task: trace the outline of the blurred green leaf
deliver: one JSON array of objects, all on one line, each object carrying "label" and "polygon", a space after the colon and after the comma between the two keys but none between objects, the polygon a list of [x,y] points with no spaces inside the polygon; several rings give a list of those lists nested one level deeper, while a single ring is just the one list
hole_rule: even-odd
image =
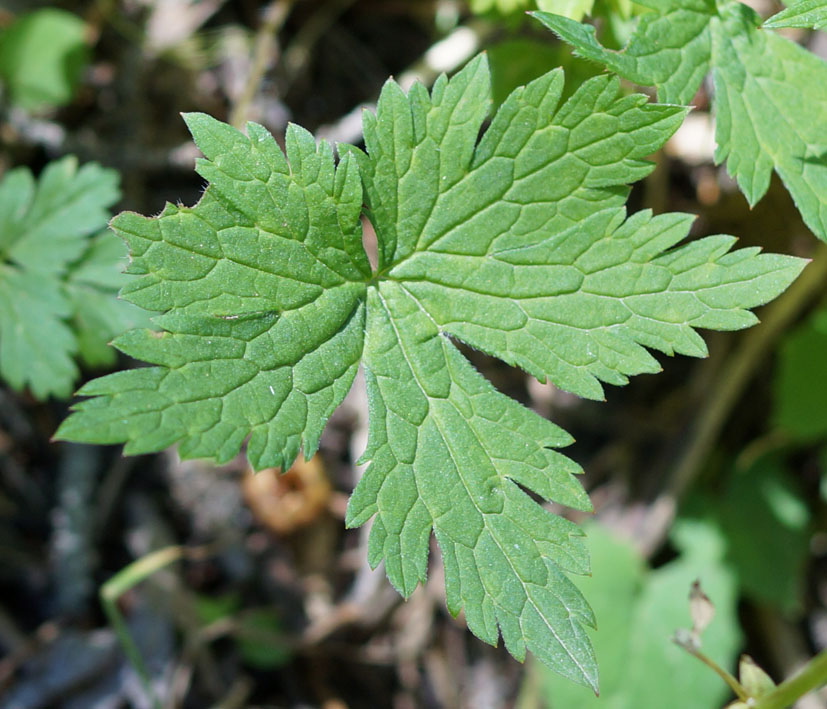
[{"label": "blurred green leaf", "polygon": [[737,622],[735,577],[723,561],[725,542],[718,529],[708,522],[680,519],[673,531],[673,543],[682,552],[678,558],[654,570],[649,570],[633,547],[597,525],[587,527],[593,573],[591,578],[577,578],[576,582],[591,603],[599,620],[599,630],[592,634],[601,674],[601,694],[599,698],[539,666],[535,666],[542,677],[542,695],[548,709],[634,709],[661,707],[680,709],[721,706],[727,695],[727,688],[715,674],[670,641],[675,629],[690,625],[688,595],[692,582],[699,578],[716,607],[716,619],[704,633],[704,652],[725,666],[733,665],[740,642],[740,632]]},{"label": "blurred green leaf", "polygon": [[726,491],[707,501],[708,510],[712,508],[727,540],[727,558],[744,591],[754,599],[774,605],[787,612],[793,612],[800,606],[804,574],[809,553],[809,532],[810,514],[801,493],[778,461],[772,458],[763,458],[747,469],[736,471]]},{"label": "blurred green leaf", "polygon": [[628,19],[635,10],[634,3],[629,0],[470,0],[470,7],[472,11],[478,14],[492,13],[500,15],[506,15],[533,10],[539,10],[557,14],[578,21],[589,15],[594,14],[609,18]]},{"label": "blurred green leaf", "polygon": [[787,336],[781,346],[777,366],[773,380],[774,402],[772,418],[774,425],[796,438],[808,440],[824,436],[827,432],[827,379],[824,375],[824,363],[827,359],[827,311],[821,311],[803,325]]},{"label": "blurred green leaf", "polygon": [[86,24],[74,14],[55,8],[44,8],[21,16],[0,35],[0,73],[10,96],[11,102],[30,110],[63,105],[70,102],[88,60],[88,48],[86,42]]},{"label": "blurred green leaf", "polygon": [[242,603],[237,593],[227,593],[222,595],[210,595],[198,594],[195,598],[195,609],[199,619],[203,625],[208,625],[214,622],[232,615],[237,612]]},{"label": "blurred green leaf", "polygon": [[487,50],[492,76],[492,99],[495,106],[501,105],[512,91],[527,84],[548,71],[548,67],[562,67],[565,71],[565,86],[562,96],[564,100],[571,96],[575,89],[588,79],[600,73],[600,69],[594,64],[573,56],[564,45],[525,38],[505,39]]},{"label": "blurred green leaf", "polygon": [[124,273],[127,263],[125,244],[113,232],[105,231],[92,238],[88,249],[81,259],[70,267],[67,277],[65,290],[74,310],[70,323],[77,340],[78,354],[85,365],[92,367],[112,366],[117,358],[117,351],[108,343],[114,336],[136,327],[152,327],[148,312],[116,297],[117,290],[127,282],[128,277]]},{"label": "blurred green leaf", "polygon": [[260,669],[273,669],[284,665],[291,660],[291,653],[284,639],[282,622],[277,612],[268,608],[260,608],[244,612],[239,618],[239,625],[236,634],[236,640],[243,660],[247,665]]},{"label": "blurred green leaf", "polygon": [[536,0],[536,4],[538,9],[559,14],[573,19],[580,20],[585,16],[591,14],[595,0]]},{"label": "blurred green leaf", "polygon": [[47,165],[37,181],[26,166],[8,171],[0,182],[0,376],[14,389],[28,388],[38,400],[49,396],[68,397],[79,373],[73,357],[77,354],[89,365],[110,363],[115,359],[106,342],[125,329],[148,322],[148,313],[115,297],[118,288],[129,280],[120,270],[125,258],[125,245],[113,234],[102,232],[109,217],[109,206],[119,199],[118,173],[91,162],[79,167],[76,157],[68,156]]},{"label": "blurred green leaf", "polygon": [[244,662],[249,666],[260,669],[272,669],[282,666],[290,661],[292,655],[284,637],[283,625],[279,614],[275,609],[263,607],[240,611],[242,603],[238,593],[229,593],[217,596],[197,595],[195,605],[199,619],[205,626],[220,620],[232,617],[234,621],[233,638]]}]

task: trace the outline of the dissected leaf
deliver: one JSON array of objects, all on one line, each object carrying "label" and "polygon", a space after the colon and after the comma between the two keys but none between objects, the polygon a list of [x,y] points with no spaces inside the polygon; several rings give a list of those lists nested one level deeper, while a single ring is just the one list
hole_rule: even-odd
[{"label": "dissected leaf", "polygon": [[0,34],[0,74],[8,89],[12,102],[29,109],[64,105],[70,101],[88,59],[88,49],[86,43],[87,25],[74,14],[55,8],[43,8],[21,16]]},{"label": "dissected leaf", "polygon": [[776,28],[789,27],[822,29],[827,28],[827,0],[800,0],[789,7],[766,20],[762,26],[766,28]]},{"label": "dissected leaf", "polygon": [[[203,154],[197,171],[211,183],[195,208],[168,206],[158,218],[122,213],[112,225],[129,243],[135,280],[121,294],[143,308],[164,313],[155,320],[164,332],[131,331],[114,342],[122,351],[156,365],[100,378],[80,390],[88,397],[58,431],[61,438],[101,443],[126,442],[126,453],[149,452],[178,442],[182,457],[233,458],[247,438],[247,455],[255,468],[288,466],[302,448],[308,457],[316,450],[324,422],[346,394],[360,361],[365,369],[370,411],[367,470],[348,504],[347,525],[356,526],[375,516],[368,548],[372,566],[383,560],[390,581],[406,596],[425,578],[430,536],[433,530],[444,556],[448,605],[453,614],[463,609],[471,631],[492,644],[501,633],[510,652],[521,660],[528,649],[561,674],[596,689],[595,660],[584,627],[594,622],[590,608],[563,572],[587,573],[587,555],[577,526],[544,510],[522,489],[575,508],[590,508],[576,477],[581,469],[554,449],[572,441],[564,431],[494,389],[460,353],[453,337],[584,396],[602,397],[601,381],[622,384],[628,375],[659,369],[646,347],[701,356],[707,351],[695,327],[738,329],[756,322],[748,309],[778,295],[802,269],[802,260],[745,249],[729,253],[733,237],[710,237],[675,248],[689,230],[689,215],[640,213],[627,220],[623,206],[631,183],[653,169],[645,159],[677,129],[685,109],[647,104],[644,96],[620,94],[618,80],[603,76],[590,80],[562,104],[563,73],[556,69],[511,94],[478,140],[491,98],[486,57],[478,57],[449,81],[441,76],[430,93],[417,83],[407,96],[393,80],[385,84],[375,114],[364,113],[365,151],[345,145],[337,168],[330,147],[294,125],[286,133],[286,157],[263,127],[248,123],[248,135],[201,114],[186,119]],[[363,205],[378,234],[378,268],[373,273],[360,243]]]},{"label": "dissected leaf", "polygon": [[72,314],[70,325],[77,339],[78,354],[85,365],[92,367],[112,366],[116,359],[116,352],[108,343],[114,336],[136,327],[145,327],[149,325],[149,319],[145,311],[132,304],[114,297],[116,293],[127,282],[123,272],[127,264],[126,253],[123,242],[108,230],[92,238],[87,250],[81,258],[70,266],[65,283],[65,291],[71,302]]},{"label": "dissected leaf", "polygon": [[622,52],[607,50],[597,42],[593,28],[559,16],[539,12],[534,15],[563,39],[573,45],[579,55],[606,65],[611,70],[639,84],[657,86],[659,100],[669,103],[689,104],[704,77],[711,69],[715,86],[714,105],[716,116],[716,163],[727,161],[727,168],[752,206],[765,194],[774,168],[789,190],[808,227],[820,238],[827,241],[827,102],[827,62],[775,32],[760,30],[760,17],[747,6],[737,2],[718,3],[714,0],[649,0],[655,11],[642,16],[637,30]]},{"label": "dissected leaf", "polygon": [[727,695],[726,687],[715,674],[685,653],[670,640],[676,628],[690,624],[685,591],[693,579],[700,578],[718,610],[716,620],[704,632],[704,651],[726,666],[734,661],[739,645],[739,630],[737,618],[737,586],[733,575],[723,560],[724,542],[715,526],[704,522],[678,520],[673,538],[681,553],[676,559],[654,570],[647,568],[643,559],[633,546],[595,523],[587,527],[593,576],[576,580],[577,585],[589,599],[599,620],[599,631],[593,634],[601,678],[601,694],[599,698],[541,668],[543,706],[552,709],[590,708],[637,709],[644,707],[668,707],[672,709],[691,709],[721,706]]},{"label": "dissected leaf", "polygon": [[122,244],[110,233],[89,238],[104,228],[109,217],[108,209],[119,197],[117,173],[91,163],[78,168],[76,159],[69,157],[47,165],[37,182],[26,167],[10,171],[0,184],[0,374],[16,390],[28,386],[36,397],[69,396],[78,371],[72,357],[78,350],[90,365],[110,361],[111,354],[105,353],[107,340],[125,328],[145,321],[139,310],[114,298],[124,279],[117,265],[125,258]]}]

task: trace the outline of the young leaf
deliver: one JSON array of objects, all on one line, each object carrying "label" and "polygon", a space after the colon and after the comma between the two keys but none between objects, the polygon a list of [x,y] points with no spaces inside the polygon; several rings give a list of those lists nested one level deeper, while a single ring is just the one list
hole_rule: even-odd
[{"label": "young leaf", "polygon": [[[353,527],[375,517],[368,547],[371,565],[384,560],[390,581],[406,596],[425,578],[432,529],[444,555],[448,608],[464,612],[471,631],[492,644],[501,633],[508,649],[521,660],[528,649],[561,674],[596,689],[596,663],[584,626],[593,623],[592,612],[564,572],[587,573],[587,555],[576,526],[538,506],[521,488],[578,509],[590,508],[576,477],[580,467],[552,449],[569,444],[568,434],[494,389],[457,350],[453,336],[583,396],[602,397],[601,381],[621,384],[628,375],[659,368],[643,346],[701,356],[706,350],[694,327],[739,329],[756,321],[747,309],[775,297],[799,274],[803,261],[747,249],[729,253],[733,238],[716,236],[673,249],[690,228],[688,215],[624,215],[627,184],[653,169],[645,159],[679,126],[684,108],[647,104],[645,96],[621,96],[616,78],[592,78],[561,106],[562,71],[552,71],[511,94],[478,141],[491,98],[486,57],[479,57],[450,80],[440,77],[430,93],[417,83],[407,96],[392,80],[384,87],[375,114],[364,113],[365,151],[345,145],[337,168],[330,148],[294,125],[287,132],[286,157],[263,127],[248,123],[248,136],[202,114],[186,120],[205,157],[197,171],[211,183],[195,208],[168,206],[156,219],[125,213],[112,222],[133,253],[130,271],[141,275],[122,295],[145,308],[160,312],[161,334],[133,330],[114,342],[123,351],[157,366],[114,374],[89,383],[79,393],[96,397],[80,403],[58,432],[60,438],[101,443],[126,442],[127,453],[154,451],[177,442],[181,455],[230,459],[248,436],[247,455],[255,467],[288,466],[302,447],[307,457],[316,450],[323,424],[344,396],[361,361],[365,369],[370,411],[368,469],[351,497],[346,522]],[[378,234],[378,269],[373,273],[360,244],[362,203]]]},{"label": "young leaf", "polygon": [[776,28],[789,27],[822,29],[827,28],[827,0],[801,0],[766,20],[762,26],[766,28]]},{"label": "young leaf", "polygon": [[760,17],[747,6],[737,2],[717,3],[713,0],[651,0],[655,11],[642,16],[636,32],[622,52],[607,50],[596,41],[593,28],[559,16],[538,12],[533,14],[584,57],[602,63],[611,70],[639,84],[657,86],[659,100],[669,103],[688,104],[711,68],[715,87],[714,106],[716,114],[716,162],[727,160],[727,168],[752,206],[766,193],[773,168],[783,180],[808,226],[820,238],[827,241],[827,140],[824,129],[827,118],[827,62],[774,32],[760,30]]},{"label": "young leaf", "polygon": [[[124,255],[122,246],[109,234],[103,234],[90,241],[90,237],[104,227],[109,217],[108,209],[119,197],[117,173],[89,163],[78,170],[76,158],[68,157],[47,166],[37,182],[26,167],[10,171],[0,184],[0,374],[15,389],[29,386],[35,397],[69,396],[78,372],[72,356],[80,348],[89,363],[98,363],[101,358],[90,356],[93,348],[100,351],[120,327],[130,327],[143,321],[134,308],[115,299],[115,294],[123,282],[123,275],[116,270]],[[102,276],[101,255],[108,259],[105,269],[112,272]],[[93,328],[85,327],[90,318],[97,318],[98,324]]]}]

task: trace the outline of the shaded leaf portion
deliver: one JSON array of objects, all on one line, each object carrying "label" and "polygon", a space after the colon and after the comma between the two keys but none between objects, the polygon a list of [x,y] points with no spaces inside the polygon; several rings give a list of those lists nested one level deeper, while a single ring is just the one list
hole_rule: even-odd
[{"label": "shaded leaf portion", "polygon": [[347,160],[335,171],[331,149],[294,125],[287,136],[287,160],[269,133],[258,125],[248,125],[249,137],[213,119],[199,114],[187,116],[188,125],[206,157],[197,168],[211,184],[195,208],[168,206],[157,219],[124,212],[111,225],[128,242],[132,256],[129,272],[142,275],[121,292],[124,297],[146,309],[163,313],[156,322],[164,331],[133,330],[113,342],[120,351],[158,366],[123,372],[91,382],[79,393],[99,397],[79,404],[78,413],[63,424],[58,435],[76,440],[112,443],[127,441],[127,453],[155,451],[177,442],[183,457],[213,457],[222,462],[235,456],[248,435],[247,455],[255,467],[289,466],[302,447],[308,456],[315,452],[325,422],[350,388],[361,355],[364,327],[364,278],[370,271],[360,237],[361,188],[355,164]]},{"label": "shaded leaf portion", "polygon": [[559,16],[536,12],[535,16],[583,55],[638,83],[657,86],[660,101],[688,104],[706,73],[711,69],[715,86],[714,107],[716,115],[716,162],[727,161],[727,168],[752,206],[765,194],[774,168],[789,190],[808,227],[820,238],[827,240],[827,144],[823,128],[827,120],[827,62],[776,33],[759,30],[760,17],[747,6],[737,2],[716,3],[712,0],[660,0],[652,3],[655,12],[644,16],[626,48],[620,52],[608,51],[597,43],[593,29]]},{"label": "shaded leaf portion", "polygon": [[747,468],[734,471],[726,489],[716,496],[704,499],[702,503],[707,514],[713,515],[727,539],[727,560],[736,575],[745,594],[759,602],[773,605],[788,615],[793,615],[803,607],[803,591],[811,538],[810,512],[804,497],[795,480],[778,460],[765,457]]},{"label": "shaded leaf portion", "polygon": [[105,227],[111,206],[119,197],[117,173],[91,163],[79,168],[75,158],[70,157],[48,164],[37,181],[26,167],[9,171],[0,184],[0,374],[15,389],[29,387],[35,397],[68,396],[79,372],[72,358],[79,350],[87,364],[103,364],[107,340],[142,319],[136,309],[116,300],[115,294],[124,281],[119,265],[124,256],[123,246],[112,234],[95,234]]},{"label": "shaded leaf portion", "polygon": [[762,26],[766,28],[776,28],[789,27],[822,29],[827,28],[827,0],[800,0],[789,7],[766,20]]},{"label": "shaded leaf portion", "polygon": [[386,280],[371,294],[368,306],[370,314],[364,360],[371,404],[370,440],[364,458],[372,462],[349,503],[348,525],[358,525],[376,513],[370,539],[370,562],[375,566],[384,558],[389,579],[406,596],[425,578],[429,535],[433,527],[443,554],[449,610],[456,615],[463,607],[470,630],[489,643],[496,644],[499,627],[509,651],[521,661],[527,648],[558,671],[579,682],[596,687],[597,679],[590,645],[581,625],[595,622],[587,604],[561,571],[588,572],[587,555],[576,526],[539,508],[517,485],[580,510],[591,507],[574,475],[582,471],[574,463],[549,448],[570,444],[571,438],[555,426],[493,389],[443,335],[403,286]]},{"label": "shaded leaf portion", "polygon": [[756,29],[758,18],[748,7],[738,4],[720,23],[715,38],[715,63],[713,76],[716,94],[716,162],[727,160],[727,169],[735,178],[752,206],[766,193],[773,166],[787,186],[808,227],[821,239],[827,239],[827,140],[823,127],[827,122],[827,62],[787,39],[772,32],[761,32]]},{"label": "shaded leaf portion", "polygon": [[26,167],[13,170],[4,178],[0,192],[0,249],[4,260],[30,272],[52,277],[64,273],[72,262],[82,257],[89,245],[89,237],[103,228],[109,218],[109,208],[119,197],[117,173],[91,162],[79,168],[75,157],[67,157],[47,165],[36,182]]},{"label": "shaded leaf portion", "polygon": [[600,68],[593,63],[572,56],[567,47],[561,44],[550,44],[544,39],[511,38],[501,40],[486,49],[492,77],[492,95],[494,106],[499,107],[515,89],[526,84],[548,71],[549,67],[561,67],[564,71],[566,80],[562,98],[567,98],[586,80],[600,73]]},{"label": "shaded leaf portion", "polygon": [[29,110],[34,110],[63,105],[70,102],[88,61],[87,25],[80,17],[57,8],[45,7],[22,15],[0,33],[0,74],[13,103]]},{"label": "shaded leaf portion", "polygon": [[824,364],[827,359],[827,311],[822,309],[816,312],[810,320],[786,336],[780,347],[773,379],[773,399],[772,422],[786,434],[796,439],[807,441],[827,436],[827,380],[824,376]]}]

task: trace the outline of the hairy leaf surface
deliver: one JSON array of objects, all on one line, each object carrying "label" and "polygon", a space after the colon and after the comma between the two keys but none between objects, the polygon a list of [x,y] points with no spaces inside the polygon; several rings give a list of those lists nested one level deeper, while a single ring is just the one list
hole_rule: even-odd
[{"label": "hairy leaf surface", "polygon": [[768,28],[774,28],[789,27],[823,29],[827,28],[827,0],[800,0],[789,7],[773,16],[764,22],[763,27]]},{"label": "hairy leaf surface", "polygon": [[[727,168],[752,206],[767,192],[773,168],[790,192],[807,225],[820,239],[827,240],[827,91],[827,62],[784,37],[760,28],[760,18],[752,9],[738,2],[717,3],[713,0],[648,0],[654,11],[641,17],[638,28],[622,52],[607,50],[596,41],[594,28],[560,16],[539,12],[534,15],[584,57],[602,63],[613,71],[637,83],[657,86],[659,101],[688,105],[708,71],[712,71],[715,89],[714,106],[716,117],[716,162],[727,161]],[[824,2],[801,8],[807,23],[819,23]]]},{"label": "hairy leaf surface", "polygon": [[[186,118],[205,159],[197,167],[210,184],[195,208],[168,206],[158,218],[122,213],[112,225],[129,243],[136,280],[123,296],[162,315],[155,320],[164,332],[131,331],[114,342],[124,352],[155,365],[94,380],[79,392],[90,396],[60,428],[64,439],[127,443],[126,452],[154,451],[177,442],[181,455],[230,459],[247,439],[247,455],[255,467],[288,466],[301,449],[312,455],[326,420],[345,395],[361,362],[366,373],[370,413],[367,471],[351,497],[346,522],[353,527],[374,518],[369,547],[371,565],[383,562],[393,585],[406,596],[426,577],[429,540],[433,531],[444,557],[448,609],[463,610],[472,632],[494,644],[501,633],[510,652],[521,660],[528,649],[569,679],[597,688],[596,662],[584,627],[593,624],[592,612],[565,573],[588,573],[587,555],[578,527],[539,506],[526,492],[579,509],[590,509],[574,463],[553,449],[570,444],[569,434],[496,390],[462,355],[452,340],[461,340],[578,394],[600,398],[601,382],[624,383],[628,375],[658,369],[646,347],[701,356],[706,350],[694,328],[739,329],[756,321],[748,309],[776,296],[799,274],[803,261],[746,249],[730,253],[733,237],[711,237],[675,248],[690,228],[688,215],[624,215],[629,183],[653,169],[645,159],[675,131],[686,109],[648,104],[642,95],[620,95],[616,78],[590,79],[564,104],[562,71],[552,71],[509,96],[479,139],[491,103],[487,60],[480,56],[450,80],[441,77],[430,92],[418,84],[406,95],[394,81],[387,82],[374,113],[364,115],[365,150],[343,145],[337,167],[331,149],[294,125],[287,131],[286,156],[262,127],[248,123],[248,136],[202,114]],[[360,243],[363,210],[377,231],[378,266],[373,272]]]}]

